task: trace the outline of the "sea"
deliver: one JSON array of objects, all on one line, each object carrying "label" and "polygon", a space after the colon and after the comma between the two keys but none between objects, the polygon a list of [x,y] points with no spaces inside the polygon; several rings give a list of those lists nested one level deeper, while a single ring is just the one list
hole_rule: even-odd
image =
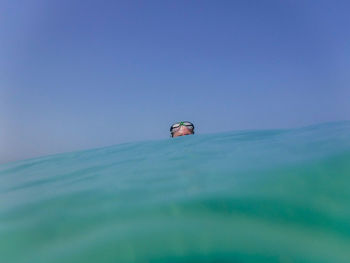
[{"label": "sea", "polygon": [[59,154],[9,163],[0,165],[0,263],[62,263],[187,262],[227,262],[288,263],[295,262],[350,263],[350,120],[292,129],[248,130],[211,134],[198,134],[174,138],[121,144],[102,148]]}]

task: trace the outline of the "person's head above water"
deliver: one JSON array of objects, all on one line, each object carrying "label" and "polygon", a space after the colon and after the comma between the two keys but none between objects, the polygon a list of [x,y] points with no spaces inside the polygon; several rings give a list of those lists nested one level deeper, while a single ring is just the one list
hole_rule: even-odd
[{"label": "person's head above water", "polygon": [[183,122],[178,122],[172,125],[170,128],[171,137],[176,137],[181,136],[194,134],[194,126],[191,122],[185,121],[181,121]]}]

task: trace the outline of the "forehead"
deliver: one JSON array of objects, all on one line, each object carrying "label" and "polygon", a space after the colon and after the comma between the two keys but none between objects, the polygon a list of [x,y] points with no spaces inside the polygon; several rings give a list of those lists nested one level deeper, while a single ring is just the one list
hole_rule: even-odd
[{"label": "forehead", "polygon": [[190,128],[185,126],[181,126],[180,128],[177,128],[172,131],[173,134],[193,134],[194,132],[194,130]]}]

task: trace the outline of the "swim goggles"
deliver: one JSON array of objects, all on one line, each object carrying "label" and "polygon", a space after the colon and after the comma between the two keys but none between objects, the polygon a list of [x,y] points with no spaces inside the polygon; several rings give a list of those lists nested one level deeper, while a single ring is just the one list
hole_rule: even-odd
[{"label": "swim goggles", "polygon": [[194,126],[191,122],[185,121],[181,122],[180,122],[173,124],[170,128],[170,132],[173,133],[180,129],[181,126],[185,126],[192,131],[194,130]]}]

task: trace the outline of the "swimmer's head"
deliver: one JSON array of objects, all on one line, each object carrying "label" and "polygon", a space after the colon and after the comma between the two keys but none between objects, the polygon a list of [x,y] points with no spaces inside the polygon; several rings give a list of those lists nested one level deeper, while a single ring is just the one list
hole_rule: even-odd
[{"label": "swimmer's head", "polygon": [[177,137],[181,136],[194,134],[194,126],[191,122],[185,121],[181,121],[183,122],[178,122],[172,125],[170,128],[171,137]]}]

